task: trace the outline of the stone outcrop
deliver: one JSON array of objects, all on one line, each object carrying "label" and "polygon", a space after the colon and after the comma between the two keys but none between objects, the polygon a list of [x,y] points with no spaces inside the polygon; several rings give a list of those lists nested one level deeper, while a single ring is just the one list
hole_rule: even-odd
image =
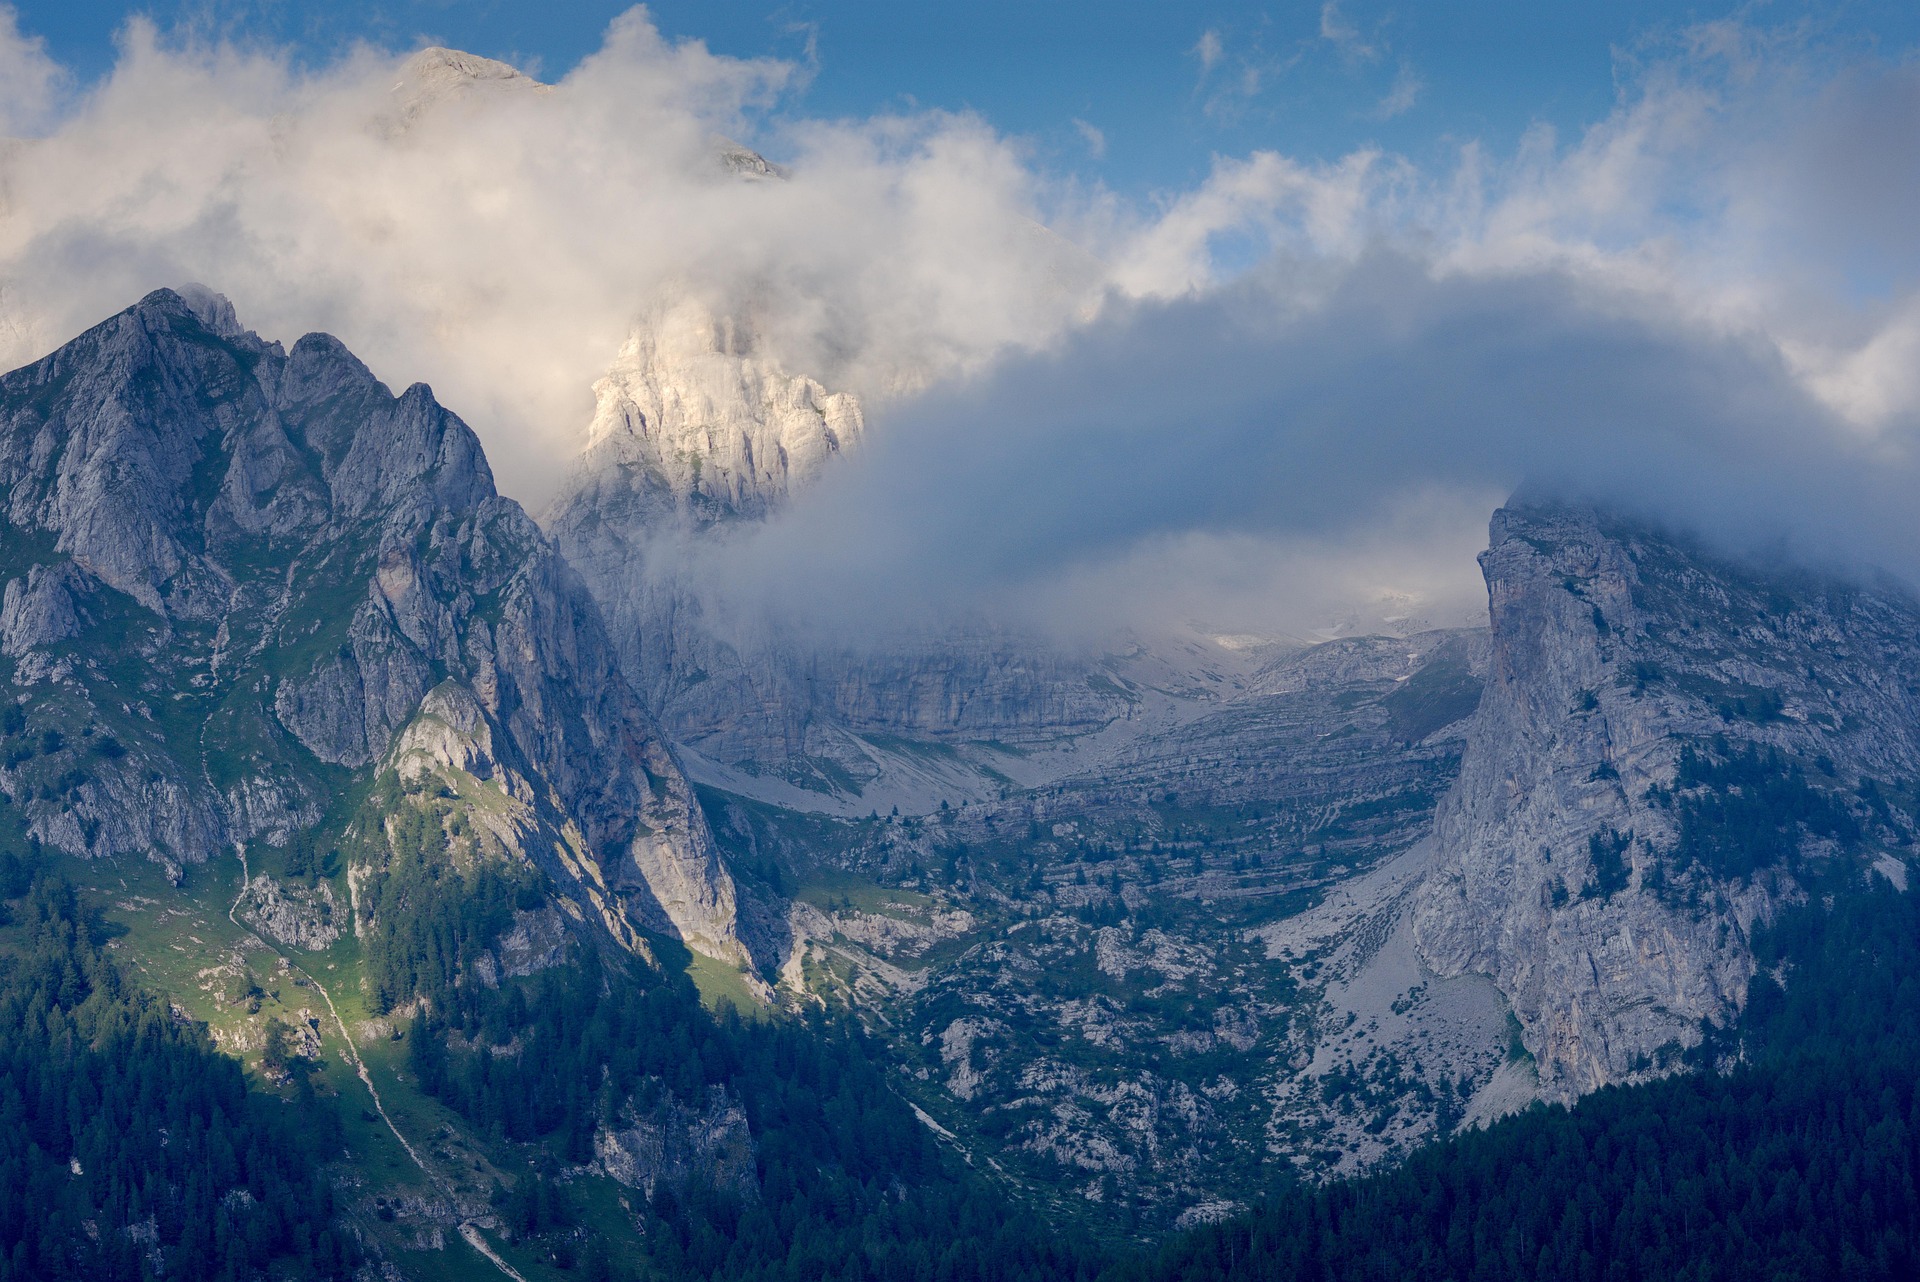
[{"label": "stone outcrop", "polygon": [[624,1185],[643,1191],[650,1199],[660,1184],[678,1187],[693,1183],[744,1196],[758,1195],[758,1184],[753,1142],[745,1112],[726,1087],[713,1086],[702,1107],[695,1109],[667,1095],[650,1107],[640,1108],[631,1103],[623,1110],[617,1126],[595,1130],[595,1169]]},{"label": "stone outcrop", "polygon": [[265,874],[250,877],[237,909],[239,919],[265,936],[289,946],[312,951],[325,949],[341,937],[346,914],[339,913],[331,887],[323,882],[311,887],[296,883],[284,884]]}]

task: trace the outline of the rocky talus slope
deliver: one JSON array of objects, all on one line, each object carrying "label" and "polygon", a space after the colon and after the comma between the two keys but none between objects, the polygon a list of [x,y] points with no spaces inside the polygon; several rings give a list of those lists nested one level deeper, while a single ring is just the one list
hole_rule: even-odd
[{"label": "rocky talus slope", "polygon": [[0,783],[29,833],[48,845],[79,855],[149,854],[178,868],[254,842],[280,845],[329,819],[401,744],[479,780],[507,781],[521,819],[497,825],[515,857],[540,863],[588,914],[625,937],[642,928],[675,934],[714,956],[744,962],[731,881],[674,755],[621,676],[596,604],[519,505],[498,495],[474,434],[418,384],[395,397],[332,337],[308,334],[287,351],[242,329],[218,295],[161,291],[0,382],[0,478],[5,504],[0,654],[12,686]]},{"label": "rocky talus slope", "polygon": [[920,815],[854,821],[804,814],[712,790],[703,793],[719,839],[742,874],[781,887],[790,900],[786,922],[785,986],[866,1011],[907,1067],[906,1088],[929,1117],[1036,1195],[1130,1223],[1204,1219],[1256,1195],[1276,1159],[1309,1175],[1366,1167],[1458,1122],[1502,1073],[1508,1043],[1502,999],[1484,979],[1443,980],[1420,967],[1404,930],[1404,910],[1424,864],[1434,807],[1453,779],[1485,669],[1486,638],[1478,632],[1432,632],[1409,638],[1356,638],[1247,658],[1208,706],[1079,750],[1078,764],[1038,785]]}]

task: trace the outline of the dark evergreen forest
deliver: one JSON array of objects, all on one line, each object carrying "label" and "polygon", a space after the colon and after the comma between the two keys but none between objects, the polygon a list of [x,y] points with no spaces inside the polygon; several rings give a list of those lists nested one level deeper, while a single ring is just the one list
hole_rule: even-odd
[{"label": "dark evergreen forest", "polygon": [[0,1282],[100,1282],[124,1278],[249,1280],[270,1264],[285,1279],[343,1277],[353,1260],[331,1223],[333,1204],[321,1164],[339,1150],[338,1122],[331,1108],[299,1107],[249,1090],[239,1061],[218,1052],[200,1027],[175,1020],[164,1001],[130,986],[100,947],[71,885],[35,873],[18,855],[0,855],[1,904],[26,946],[0,958]]}]

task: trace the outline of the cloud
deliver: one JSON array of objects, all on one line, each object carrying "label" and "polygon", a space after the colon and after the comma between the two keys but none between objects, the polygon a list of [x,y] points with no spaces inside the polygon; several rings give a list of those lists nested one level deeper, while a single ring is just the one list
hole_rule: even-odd
[{"label": "cloud", "polygon": [[1080,135],[1094,159],[1102,159],[1106,153],[1107,141],[1103,131],[1085,120],[1076,118],[1071,122]]},{"label": "cloud", "polygon": [[[904,618],[992,610],[1057,627],[1113,627],[1174,619],[1308,632],[1330,618],[1452,617],[1479,604],[1470,554],[1504,488],[1531,477],[1706,525],[1730,541],[1784,541],[1816,556],[1869,558],[1913,574],[1912,462],[1920,384],[1919,68],[1734,24],[1690,29],[1622,60],[1620,105],[1576,136],[1536,129],[1511,156],[1467,142],[1450,163],[1422,165],[1374,148],[1319,162],[1267,152],[1218,159],[1196,187],[1137,205],[1036,172],[1028,149],[973,116],[913,111],[852,120],[808,119],[791,96],[810,68],[664,40],[639,9],[612,24],[603,48],[549,87],[490,71],[479,80],[368,48],[309,72],[274,54],[186,42],[132,22],[110,79],[75,98],[41,47],[0,22],[0,116],[27,139],[0,153],[0,360],[27,361],[157,285],[206,280],[271,337],[330,329],[396,384],[423,378],[481,432],[505,490],[538,505],[590,419],[591,391],[638,317],[667,293],[696,293],[730,314],[748,314],[778,362],[868,398],[871,444],[764,533],[709,550],[703,571],[749,612]],[[759,144],[791,169],[788,181],[743,181],[716,162],[716,134]],[[1225,93],[1236,60],[1211,30],[1192,52]],[[1321,28],[1350,29],[1331,5]]]},{"label": "cloud", "polygon": [[1223,40],[1217,28],[1204,31],[1191,52],[1199,60],[1201,67],[1201,81],[1203,82],[1222,61],[1225,53]]},{"label": "cloud", "polygon": [[1260,25],[1253,31],[1236,37],[1232,49],[1219,28],[1207,29],[1190,52],[1201,64],[1192,94],[1204,116],[1219,123],[1235,123],[1252,111],[1255,101],[1276,78],[1284,74],[1301,60],[1298,51],[1286,57],[1271,56],[1262,45]]},{"label": "cloud", "polygon": [[1357,151],[1332,164],[1304,164],[1272,152],[1256,152],[1244,160],[1218,159],[1203,184],[1171,201],[1155,218],[1109,240],[1106,248],[1113,284],[1132,297],[1171,297],[1213,285],[1222,274],[1222,243],[1238,240],[1247,256],[1262,257],[1280,248],[1336,258],[1352,253],[1378,228],[1384,194],[1405,171],[1373,151]]},{"label": "cloud", "polygon": [[1108,241],[1117,300],[1096,321],[875,421],[875,450],[759,540],[731,549],[723,577],[766,588],[789,615],[880,631],[951,608],[996,610],[1058,626],[1182,619],[1301,633],[1330,619],[1456,618],[1485,604],[1463,549],[1478,546],[1487,511],[1516,484],[1605,502],[1746,551],[1920,577],[1920,226],[1907,217],[1920,162],[1900,141],[1920,126],[1920,76],[1908,62],[1847,59],[1834,66],[1788,37],[1695,30],[1629,68],[1621,107],[1570,140],[1540,129],[1504,160],[1467,145],[1452,172],[1425,172],[1380,152],[1312,166],[1271,153],[1217,162],[1208,180]]},{"label": "cloud", "polygon": [[[1456,618],[1484,601],[1461,549],[1480,546],[1487,510],[1516,485],[1604,501],[1656,519],[1679,519],[1739,546],[1791,544],[1811,558],[1869,557],[1920,574],[1920,512],[1908,499],[1919,476],[1911,459],[1849,442],[1832,413],[1802,387],[1765,336],[1705,334],[1628,291],[1607,291],[1565,272],[1489,277],[1446,273],[1404,252],[1372,248],[1346,264],[1277,263],[1222,289],[1117,307],[1049,352],[1012,357],[987,376],[925,398],[904,412],[874,449],[757,539],[734,550],[741,564],[722,578],[780,585],[782,607],[798,618],[818,609],[866,630],[896,627],[942,604],[1021,610],[1028,619],[1147,617],[1174,601],[1192,617],[1223,609],[1222,593],[1192,592],[1193,548],[1241,549],[1234,563],[1280,595],[1226,623],[1306,628],[1313,610],[1332,610],[1327,582],[1343,583],[1349,607]],[[1450,574],[1433,565],[1433,546],[1454,549]]]},{"label": "cloud", "polygon": [[1376,105],[1372,115],[1377,119],[1387,120],[1404,114],[1414,108],[1425,88],[1424,80],[1416,74],[1409,65],[1403,62],[1388,93]]},{"label": "cloud", "polygon": [[1319,31],[1321,38],[1332,44],[1347,58],[1362,61],[1375,61],[1381,56],[1382,50],[1378,45],[1366,39],[1358,27],[1341,13],[1338,0],[1325,0],[1320,10]]},{"label": "cloud", "polygon": [[[8,120],[39,120],[38,133],[0,156],[8,209],[0,225],[0,363],[30,360],[154,287],[199,279],[230,295],[248,325],[285,339],[316,328],[336,333],[393,383],[425,379],[482,434],[505,490],[536,505],[551,492],[592,411],[591,386],[613,359],[636,317],[665,291],[695,292],[729,314],[751,311],[779,360],[880,402],[904,389],[963,371],[1010,343],[1038,343],[1070,321],[1098,280],[1098,265],[1037,223],[1041,186],[1019,147],[972,116],[927,112],[828,122],[782,112],[807,69],[780,60],[722,58],[698,42],[668,42],[637,9],[612,23],[602,48],[549,87],[478,64],[420,63],[364,47],[314,72],[269,51],[178,41],[141,19],[124,29],[118,65],[99,87],[49,116],[47,96],[57,77],[38,46],[0,25],[0,87]],[[744,182],[718,164],[716,136],[756,138],[792,163],[789,182]]]},{"label": "cloud", "polygon": [[59,95],[67,87],[69,76],[48,56],[43,39],[25,37],[19,29],[17,14],[9,7],[0,7],[0,133],[18,135],[33,132],[43,126],[56,106]]}]

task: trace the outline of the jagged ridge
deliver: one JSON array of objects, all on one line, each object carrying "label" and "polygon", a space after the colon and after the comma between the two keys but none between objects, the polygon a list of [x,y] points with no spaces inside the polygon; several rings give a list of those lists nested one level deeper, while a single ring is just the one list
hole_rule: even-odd
[{"label": "jagged ridge", "polygon": [[577,856],[537,840],[526,853],[582,894],[592,886],[613,924],[669,931],[720,957],[746,959],[734,922],[733,887],[675,759],[620,675],[595,603],[520,506],[496,494],[478,439],[420,383],[394,396],[334,338],[308,334],[287,351],[241,329],[226,302],[204,291],[160,291],[0,383],[0,472],[7,522],[0,652],[23,699],[25,731],[0,779],[34,836],[80,855],[143,852],[194,863],[246,841],[280,841],[320,820],[345,785],[374,768],[435,686],[453,682],[491,728],[491,751],[522,778],[555,827],[577,827]]}]

